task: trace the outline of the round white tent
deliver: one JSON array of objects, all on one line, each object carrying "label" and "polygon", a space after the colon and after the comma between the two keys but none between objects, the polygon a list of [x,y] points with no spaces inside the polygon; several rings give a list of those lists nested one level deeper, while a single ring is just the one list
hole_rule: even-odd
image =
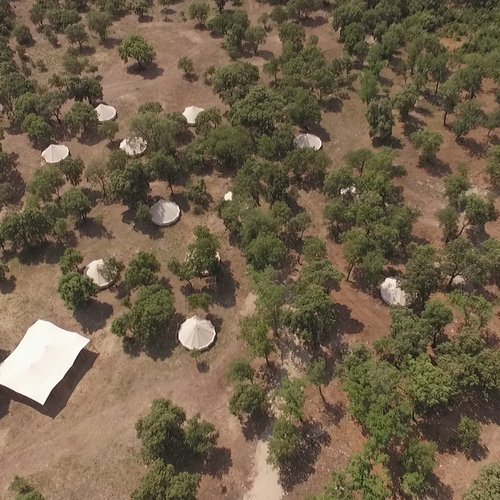
[{"label": "round white tent", "polygon": [[204,109],[196,106],[188,106],[190,107],[186,107],[182,114],[186,119],[189,125],[194,125],[198,114],[204,111]]},{"label": "round white tent", "polygon": [[98,121],[100,122],[104,122],[113,120],[116,118],[117,114],[116,108],[112,106],[100,103],[95,109],[96,112],[98,117]]},{"label": "round white tent", "polygon": [[43,151],[41,155],[46,163],[54,164],[59,162],[69,156],[69,150],[67,146],[63,145],[55,144],[51,144]]},{"label": "round white tent", "polygon": [[408,302],[408,298],[405,292],[400,288],[400,283],[397,279],[393,278],[386,278],[380,286],[380,290],[382,299],[389,305],[394,306],[406,306]]},{"label": "round white tent", "polygon": [[150,209],[151,218],[153,223],[159,226],[168,226],[173,224],[177,222],[180,217],[180,207],[176,203],[164,200],[158,200]]},{"label": "round white tent", "polygon": [[300,149],[305,148],[312,148],[316,150],[321,149],[322,145],[321,139],[317,136],[312,134],[307,133],[305,134],[301,134],[294,139],[294,146]]},{"label": "round white tent", "polygon": [[228,191],[224,196],[224,200],[227,201],[232,201],[233,197],[233,193],[230,191]]},{"label": "round white tent", "polygon": [[183,346],[190,350],[202,350],[211,346],[215,340],[216,332],[214,327],[210,321],[201,319],[195,316],[194,316],[184,321],[179,330],[179,340]]},{"label": "round white tent", "polygon": [[91,261],[85,269],[85,275],[91,279],[100,289],[106,288],[111,285],[112,281],[107,279],[103,274],[102,271],[104,267],[104,260],[102,259]]},{"label": "round white tent", "polygon": [[130,137],[132,138],[127,138],[121,141],[119,148],[124,151],[127,155],[132,156],[139,156],[144,153],[147,147],[147,142],[144,138],[140,137]]}]

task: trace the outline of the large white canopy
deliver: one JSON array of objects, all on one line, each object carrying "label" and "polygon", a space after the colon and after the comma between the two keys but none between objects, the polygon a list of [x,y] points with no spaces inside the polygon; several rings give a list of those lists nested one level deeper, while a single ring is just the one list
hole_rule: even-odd
[{"label": "large white canopy", "polygon": [[386,278],[380,286],[380,290],[382,299],[389,305],[394,306],[406,306],[408,302],[408,298],[406,293],[400,288],[400,283],[397,279],[393,278]]},{"label": "large white canopy", "polygon": [[312,148],[316,150],[321,149],[322,145],[321,139],[317,136],[312,134],[307,133],[305,134],[301,134],[294,139],[294,146],[300,149],[307,148]]},{"label": "large white canopy", "polygon": [[51,144],[43,151],[41,155],[45,161],[45,162],[50,163],[57,163],[64,159],[68,157],[69,153],[68,147],[64,145],[55,144]]},{"label": "large white canopy", "polygon": [[229,192],[225,193],[224,198],[225,201],[232,201],[233,197],[233,193],[231,191],[227,191]]},{"label": "large white canopy", "polygon": [[117,113],[116,109],[112,106],[100,103],[95,109],[96,113],[97,113],[98,119],[99,122],[103,122],[113,120],[116,118]]},{"label": "large white canopy", "polygon": [[183,346],[190,350],[202,350],[208,348],[214,342],[216,334],[215,329],[211,322],[207,320],[203,320],[195,316],[193,316],[185,321],[181,326],[179,330],[179,340]]},{"label": "large white canopy", "polygon": [[104,265],[104,260],[102,259],[91,261],[85,269],[85,275],[91,279],[100,289],[106,288],[111,285],[112,281],[105,278],[102,272]]},{"label": "large white canopy", "polygon": [[180,213],[180,208],[176,203],[164,200],[158,200],[150,209],[151,217],[153,223],[159,226],[168,226],[173,224],[179,220],[181,212]]},{"label": "large white canopy", "polygon": [[133,137],[127,138],[122,140],[119,147],[129,156],[139,156],[144,153],[147,147],[147,142],[144,138],[140,137]]},{"label": "large white canopy", "polygon": [[76,333],[64,330],[47,321],[37,320],[27,331],[24,337],[16,348],[0,366],[0,384],[43,405],[46,401],[53,389],[62,379],[71,367],[81,350],[89,343],[88,339]]},{"label": "large white canopy", "polygon": [[185,108],[184,112],[181,114],[185,117],[189,125],[194,125],[198,114],[204,111],[204,109],[196,106],[190,106]]}]

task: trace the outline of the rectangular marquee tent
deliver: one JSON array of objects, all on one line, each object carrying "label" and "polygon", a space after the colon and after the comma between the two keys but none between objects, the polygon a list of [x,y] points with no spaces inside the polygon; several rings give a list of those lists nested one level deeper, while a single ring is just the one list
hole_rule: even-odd
[{"label": "rectangular marquee tent", "polygon": [[24,337],[14,351],[0,365],[0,384],[43,405],[56,385],[60,382],[71,367],[82,349],[88,344],[90,340],[76,333],[62,329],[47,321],[37,320],[27,331]]}]

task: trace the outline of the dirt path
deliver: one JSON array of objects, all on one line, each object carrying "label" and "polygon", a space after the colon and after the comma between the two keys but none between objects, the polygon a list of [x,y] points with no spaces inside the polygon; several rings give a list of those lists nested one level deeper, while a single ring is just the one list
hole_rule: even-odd
[{"label": "dirt path", "polygon": [[252,473],[254,477],[252,487],[244,496],[244,500],[260,500],[265,498],[267,500],[280,500],[284,493],[283,489],[279,481],[279,472],[267,462],[268,450],[268,442],[271,432],[271,426],[264,431],[260,440],[258,441],[254,458],[254,467]]}]

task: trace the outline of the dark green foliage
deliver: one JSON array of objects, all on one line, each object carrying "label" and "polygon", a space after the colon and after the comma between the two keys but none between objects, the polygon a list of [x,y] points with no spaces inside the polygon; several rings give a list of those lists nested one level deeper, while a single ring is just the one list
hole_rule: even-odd
[{"label": "dark green foliage", "polygon": [[259,384],[249,382],[251,383],[238,383],[235,388],[235,390],[229,401],[229,409],[231,413],[241,419],[257,417],[265,412],[267,405],[266,392]]},{"label": "dark green foliage", "polygon": [[54,195],[59,195],[59,190],[64,184],[64,179],[60,170],[55,165],[49,165],[35,171],[34,175],[28,187],[28,192],[36,199],[46,202],[51,201]]},{"label": "dark green foliage", "polygon": [[437,153],[443,142],[443,138],[441,134],[428,129],[420,129],[409,136],[414,146],[419,150],[421,158],[425,161],[431,161],[435,159]]},{"label": "dark green foliage", "polygon": [[480,104],[475,101],[468,101],[457,106],[456,111],[456,118],[451,127],[455,135],[457,140],[479,126],[484,122],[485,116],[481,108]]},{"label": "dark green foliage", "polygon": [[230,363],[227,376],[229,381],[233,383],[248,381],[252,382],[255,374],[255,370],[251,366],[249,362],[243,359],[238,359]]},{"label": "dark green foliage", "polygon": [[122,60],[126,63],[131,58],[136,60],[138,68],[142,69],[147,65],[152,63],[156,56],[155,50],[141,35],[131,34],[126,37],[118,48],[118,52]]},{"label": "dark green foliage", "polygon": [[457,431],[458,431],[458,438],[460,445],[462,449],[467,455],[471,455],[474,451],[479,445],[480,441],[481,427],[479,423],[475,420],[465,416],[460,419]]},{"label": "dark green foliage", "polygon": [[66,274],[69,272],[78,272],[80,264],[83,262],[83,257],[79,251],[75,249],[69,248],[64,251],[62,256],[59,261],[59,265],[62,273]]},{"label": "dark green foliage", "polygon": [[488,154],[488,163],[486,171],[489,175],[492,186],[496,188],[500,187],[500,146],[493,146],[490,150]]},{"label": "dark green foliage", "polygon": [[125,272],[125,285],[130,290],[140,287],[154,284],[157,280],[156,274],[160,269],[160,264],[156,257],[153,254],[145,252],[139,252],[136,257],[133,258],[129,264]]},{"label": "dark green foliage", "polygon": [[394,118],[392,112],[392,104],[389,98],[381,98],[377,100],[371,101],[366,112],[366,116],[370,129],[370,136],[379,136],[382,140],[390,137],[392,133],[392,129],[394,125]]},{"label": "dark green foliage", "polygon": [[416,440],[412,440],[409,444],[406,450],[403,458],[403,462],[406,472],[403,477],[402,488],[405,494],[415,497],[419,497],[425,494],[430,488],[428,479],[434,468],[436,463],[436,458],[437,446],[431,442],[426,443]]},{"label": "dark green foliage", "polygon": [[64,121],[69,131],[74,135],[81,135],[97,128],[98,122],[97,114],[93,107],[90,104],[81,102],[75,102],[70,110],[66,114],[64,117]]},{"label": "dark green foliage", "polygon": [[300,379],[296,378],[286,378],[283,382],[278,394],[280,399],[280,410],[284,417],[293,421],[303,421],[304,414],[305,394],[304,388],[305,386],[304,382]]},{"label": "dark green foliage", "polygon": [[87,305],[97,292],[97,287],[91,279],[77,272],[72,271],[63,275],[60,280],[58,286],[58,291],[62,299],[70,310],[75,310],[81,308]]},{"label": "dark green foliage", "polygon": [[114,170],[109,174],[111,194],[125,204],[130,208],[134,208],[140,203],[146,201],[149,195],[150,189],[147,173],[140,161],[132,160],[126,163],[123,169],[118,169]]},{"label": "dark green foliage", "polygon": [[277,419],[274,424],[271,438],[269,442],[269,450],[268,461],[275,467],[279,468],[284,466],[296,456],[300,449],[302,440],[299,429],[295,425],[284,419]]},{"label": "dark green foliage", "polygon": [[72,187],[61,196],[61,207],[64,211],[66,215],[70,215],[85,220],[92,207],[90,200],[80,188]]},{"label": "dark green foliage", "polygon": [[257,316],[253,316],[248,318],[247,318],[242,322],[241,329],[241,335],[248,347],[252,357],[264,357],[268,366],[269,364],[269,355],[274,351],[274,347],[268,336],[269,327],[263,319]]},{"label": "dark green foliage", "polygon": [[120,261],[113,257],[110,257],[103,259],[104,263],[101,272],[105,279],[110,281],[115,284],[119,282],[122,274],[126,266]]},{"label": "dark green foliage", "polygon": [[253,149],[253,145],[252,140],[247,130],[241,126],[233,127],[222,125],[210,131],[204,143],[205,150],[217,165],[224,169],[233,171],[241,167],[250,155]]},{"label": "dark green foliage", "polygon": [[212,85],[214,90],[224,102],[230,105],[234,104],[238,100],[243,98],[248,92],[252,85],[256,84],[259,78],[259,71],[257,67],[247,62],[237,62],[217,68],[212,80]]},{"label": "dark green foliage", "polygon": [[267,267],[279,268],[284,262],[288,253],[286,246],[283,241],[273,234],[260,234],[248,244],[245,249],[247,258],[250,264],[257,270],[263,270]]},{"label": "dark green foliage", "polygon": [[112,16],[107,12],[90,12],[87,16],[87,24],[89,29],[97,34],[101,43],[107,39],[108,35],[108,31],[111,26],[113,22]]},{"label": "dark green foliage", "polygon": [[61,170],[67,181],[71,183],[73,186],[77,186],[80,182],[82,174],[84,170],[84,164],[81,158],[77,157],[67,157],[59,162],[57,166]]},{"label": "dark green foliage", "polygon": [[481,470],[478,476],[474,481],[471,487],[464,496],[464,500],[489,500],[500,495],[500,464],[495,463],[484,466]]},{"label": "dark green foliage", "polygon": [[16,495],[16,500],[44,500],[44,497],[41,493],[36,490],[26,478],[16,475],[10,485],[8,489]]}]

